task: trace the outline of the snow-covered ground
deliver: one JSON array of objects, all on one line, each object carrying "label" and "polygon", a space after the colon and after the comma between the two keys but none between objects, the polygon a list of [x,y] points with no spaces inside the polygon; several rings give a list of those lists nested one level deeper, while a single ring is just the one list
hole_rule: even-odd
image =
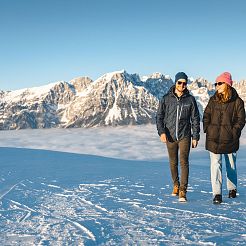
[{"label": "snow-covered ground", "polygon": [[[226,182],[223,183],[223,203],[217,206],[212,204],[209,163],[208,153],[204,149],[204,137],[203,133],[198,148],[191,151],[189,188],[187,194],[188,202],[184,204],[179,203],[176,197],[169,196],[172,189],[166,147],[160,142],[154,125],[145,126],[129,126],[113,128],[69,129],[51,129],[8,131],[0,131],[0,232],[0,245],[188,245],[246,245],[246,135],[244,130],[241,142],[241,147],[238,153],[238,196],[235,200],[227,198]],[[223,171],[225,181],[225,168]]]}]

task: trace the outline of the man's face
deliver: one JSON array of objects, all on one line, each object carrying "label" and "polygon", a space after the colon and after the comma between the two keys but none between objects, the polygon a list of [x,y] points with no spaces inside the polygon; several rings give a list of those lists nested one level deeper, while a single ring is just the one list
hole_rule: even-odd
[{"label": "man's face", "polygon": [[187,81],[184,79],[180,79],[176,82],[175,86],[176,90],[179,90],[177,91],[182,92],[186,89],[187,85]]}]

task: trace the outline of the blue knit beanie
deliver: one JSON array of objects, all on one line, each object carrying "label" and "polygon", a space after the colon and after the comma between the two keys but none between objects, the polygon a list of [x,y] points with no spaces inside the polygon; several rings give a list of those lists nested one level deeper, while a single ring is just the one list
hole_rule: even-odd
[{"label": "blue knit beanie", "polygon": [[175,83],[180,79],[185,79],[187,83],[188,79],[188,76],[183,72],[178,72],[175,76]]}]

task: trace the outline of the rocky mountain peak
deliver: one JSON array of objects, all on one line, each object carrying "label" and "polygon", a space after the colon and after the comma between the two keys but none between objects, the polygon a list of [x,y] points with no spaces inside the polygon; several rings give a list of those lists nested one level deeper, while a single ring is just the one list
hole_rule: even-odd
[{"label": "rocky mountain peak", "polygon": [[88,77],[77,77],[79,78],[72,79],[70,82],[70,83],[74,88],[77,94],[78,93],[79,93],[88,88],[88,86],[92,84],[93,80]]}]

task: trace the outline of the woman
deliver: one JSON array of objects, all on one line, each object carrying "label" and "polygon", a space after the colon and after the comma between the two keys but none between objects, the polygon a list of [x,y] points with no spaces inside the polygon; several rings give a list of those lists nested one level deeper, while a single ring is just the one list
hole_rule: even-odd
[{"label": "woman", "polygon": [[215,88],[216,86],[216,93],[211,97],[207,106],[204,111],[203,122],[204,131],[206,134],[206,149],[210,152],[211,172],[211,179],[213,195],[214,196],[213,201],[214,204],[220,204],[222,201],[222,155],[224,155],[227,175],[227,188],[229,192],[229,198],[235,198],[237,190],[237,181],[236,158],[236,153],[239,148],[239,139],[243,128],[245,124],[245,115],[244,102],[238,95],[236,91],[232,86],[232,81],[231,74],[227,72],[224,72],[216,78]]}]

